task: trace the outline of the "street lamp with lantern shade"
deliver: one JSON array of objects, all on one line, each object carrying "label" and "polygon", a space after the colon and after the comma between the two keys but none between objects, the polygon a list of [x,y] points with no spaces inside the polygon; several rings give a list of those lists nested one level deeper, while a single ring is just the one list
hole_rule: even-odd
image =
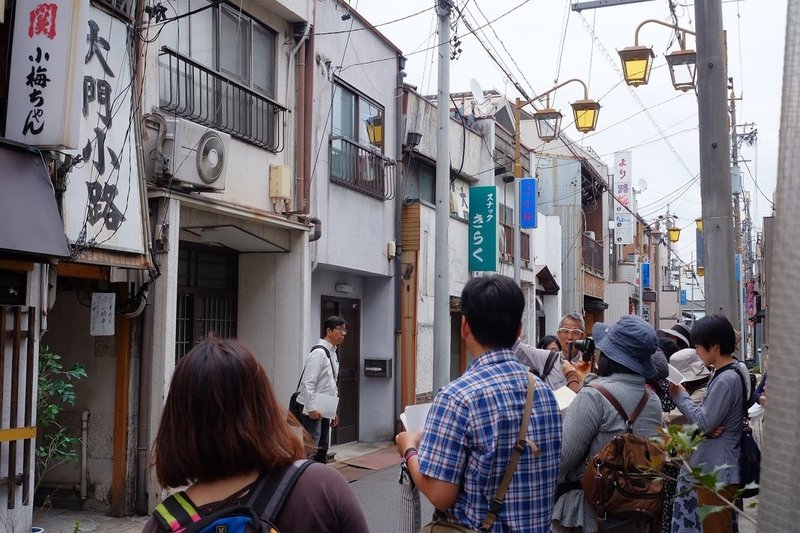
[{"label": "street lamp with lantern shade", "polygon": [[696,35],[693,31],[686,29],[654,19],[647,19],[636,28],[634,46],[618,51],[622,64],[625,81],[630,86],[637,87],[648,83],[654,55],[651,47],[639,46],[639,31],[646,24],[653,23],[668,27],[681,33],[680,44],[680,50],[667,54],[665,58],[670,68],[670,73],[674,88],[684,92],[695,88],[697,55],[694,50],[686,48],[685,43],[686,34]]},{"label": "street lamp with lantern shade", "polygon": [[525,106],[546,97],[546,105],[544,109],[536,111],[533,115],[538,136],[543,142],[550,142],[558,137],[563,116],[560,111],[550,107],[550,93],[572,82],[580,83],[584,90],[584,98],[571,104],[573,111],[576,128],[583,133],[588,133],[596,128],[600,106],[598,102],[588,98],[588,88],[582,80],[573,78],[555,86],[549,90],[528,100],[523,101],[517,97],[514,107],[514,151],[513,174],[515,181],[515,196],[517,205],[514,211],[514,251],[514,278],[516,283],[520,284],[520,243],[519,206],[520,188],[519,183],[522,176],[521,151],[521,110]]}]

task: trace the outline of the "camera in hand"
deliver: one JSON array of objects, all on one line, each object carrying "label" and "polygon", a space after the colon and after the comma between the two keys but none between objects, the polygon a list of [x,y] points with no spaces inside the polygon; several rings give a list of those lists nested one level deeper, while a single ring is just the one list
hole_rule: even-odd
[{"label": "camera in hand", "polygon": [[577,340],[572,343],[574,349],[580,352],[582,360],[586,362],[590,361],[595,351],[595,343],[592,337],[588,337],[585,339]]}]

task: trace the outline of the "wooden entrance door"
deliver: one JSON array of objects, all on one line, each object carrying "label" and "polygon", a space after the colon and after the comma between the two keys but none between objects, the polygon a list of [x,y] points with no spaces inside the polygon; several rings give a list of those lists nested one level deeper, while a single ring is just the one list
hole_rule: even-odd
[{"label": "wooden entrance door", "polygon": [[332,430],[331,445],[347,443],[358,440],[359,371],[360,367],[360,301],[351,299],[323,297],[321,304],[321,318],[320,331],[325,319],[332,315],[339,315],[347,321],[347,334],[344,341],[337,350],[340,365],[338,378],[339,402],[339,425]]}]

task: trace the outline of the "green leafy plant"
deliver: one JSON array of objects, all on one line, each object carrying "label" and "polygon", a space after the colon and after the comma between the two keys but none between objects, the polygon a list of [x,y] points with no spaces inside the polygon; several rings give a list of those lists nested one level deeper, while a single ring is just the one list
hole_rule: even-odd
[{"label": "green leafy plant", "polygon": [[[701,522],[710,514],[728,508],[732,509],[742,517],[755,525],[756,521],[753,515],[737,507],[734,502],[726,499],[719,494],[727,484],[718,480],[718,473],[730,467],[723,465],[715,467],[711,472],[703,473],[703,467],[694,467],[690,465],[689,459],[698,446],[706,437],[699,432],[696,424],[682,426],[678,425],[672,425],[662,430],[660,437],[655,439],[658,447],[665,451],[669,462],[676,465],[694,481],[694,488],[703,487],[716,493],[724,505],[720,506],[701,505],[698,510],[698,515]],[[756,483],[752,483],[738,490],[734,496],[734,500],[740,497],[744,490],[757,487]],[[748,508],[755,507],[751,503]]]},{"label": "green leafy plant", "polygon": [[79,458],[75,447],[80,441],[79,437],[71,436],[60,419],[64,406],[75,406],[76,396],[73,381],[87,377],[85,366],[75,363],[68,369],[64,369],[60,356],[52,351],[47,345],[40,345],[37,405],[37,424],[40,430],[36,450],[36,481],[35,485],[37,489],[46,473],[61,464],[76,462]]}]

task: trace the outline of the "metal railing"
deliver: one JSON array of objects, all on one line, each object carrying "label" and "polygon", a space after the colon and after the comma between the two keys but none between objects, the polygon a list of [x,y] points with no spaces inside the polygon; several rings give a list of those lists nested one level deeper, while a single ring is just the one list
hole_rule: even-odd
[{"label": "metal railing", "polygon": [[357,191],[369,196],[384,200],[389,200],[395,197],[395,176],[396,162],[384,156],[380,153],[344,137],[338,136],[330,136],[330,181]]},{"label": "metal railing", "polygon": [[282,126],[287,109],[265,96],[260,94],[222,74],[200,64],[167,47],[162,47],[159,60],[160,107],[174,115],[226,132],[233,137],[273,152],[279,152],[283,149]]},{"label": "metal railing", "polygon": [[595,240],[583,235],[582,238],[582,255],[583,265],[590,268],[596,273],[601,275],[604,273],[603,254],[603,245]]}]

